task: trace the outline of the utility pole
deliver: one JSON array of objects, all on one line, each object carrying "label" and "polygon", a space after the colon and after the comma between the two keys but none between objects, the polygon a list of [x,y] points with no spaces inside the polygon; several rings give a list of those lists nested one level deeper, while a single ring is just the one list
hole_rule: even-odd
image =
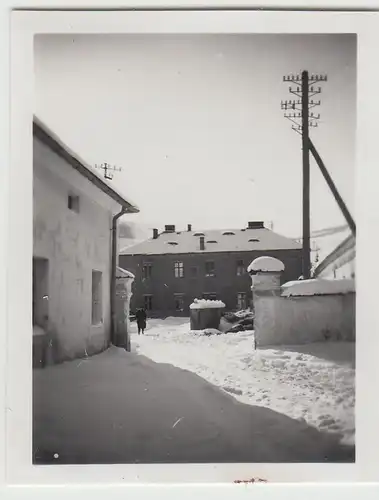
[{"label": "utility pole", "polygon": [[303,273],[304,279],[309,279],[311,275],[310,241],[310,166],[308,142],[309,138],[309,102],[308,91],[309,79],[307,71],[303,71],[302,76],[302,150],[303,172]]},{"label": "utility pole", "polygon": [[314,83],[319,82],[326,81],[328,77],[320,75],[309,75],[308,71],[304,70],[300,75],[291,75],[282,77],[284,82],[291,82],[295,84],[295,88],[289,87],[289,92],[298,97],[298,99],[282,101],[281,108],[286,111],[290,110],[294,111],[283,115],[293,123],[292,129],[301,134],[302,138],[302,157],[303,175],[302,198],[303,211],[302,224],[303,234],[302,238],[303,250],[303,278],[308,280],[311,276],[310,222],[310,171],[309,138],[309,128],[318,126],[317,121],[321,116],[308,111],[309,109],[320,105],[320,101],[314,101],[312,98],[321,92],[321,87],[315,88]]},{"label": "utility pole", "polygon": [[95,165],[95,168],[97,168],[104,171],[104,178],[108,180],[113,180],[113,173],[111,172],[120,172],[122,169],[118,167],[110,165],[110,164],[105,162],[99,165]]}]

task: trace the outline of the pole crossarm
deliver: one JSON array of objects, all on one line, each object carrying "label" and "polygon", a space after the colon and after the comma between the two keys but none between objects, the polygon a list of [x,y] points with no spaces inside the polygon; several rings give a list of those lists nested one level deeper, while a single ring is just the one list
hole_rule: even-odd
[{"label": "pole crossarm", "polygon": [[118,172],[122,171],[122,169],[118,167],[111,165],[108,163],[106,162],[99,165],[97,165],[96,163],[95,168],[102,170],[103,170],[104,174],[104,178],[109,180],[113,180],[113,172]]}]

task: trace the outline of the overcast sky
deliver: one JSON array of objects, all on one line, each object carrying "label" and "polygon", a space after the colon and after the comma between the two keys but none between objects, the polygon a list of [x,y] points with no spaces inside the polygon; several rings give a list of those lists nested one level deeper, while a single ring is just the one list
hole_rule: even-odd
[{"label": "overcast sky", "polygon": [[[152,227],[162,228],[164,224],[175,224],[181,229],[191,222],[194,228],[243,228],[249,220],[273,221],[276,232],[295,237],[301,235],[302,192],[301,137],[291,130],[291,123],[283,118],[279,101],[291,97],[282,75],[307,69],[311,72],[327,73],[329,81],[322,85],[320,113],[322,119],[319,128],[311,130],[312,138],[350,209],[354,212],[355,129],[356,123],[356,41],[353,35],[80,35],[47,35],[35,37],[35,113],[72,149],[92,165],[106,161],[123,168],[111,181],[140,207],[141,213],[131,219]],[[312,230],[345,223],[316,165],[312,162],[311,195]]]}]

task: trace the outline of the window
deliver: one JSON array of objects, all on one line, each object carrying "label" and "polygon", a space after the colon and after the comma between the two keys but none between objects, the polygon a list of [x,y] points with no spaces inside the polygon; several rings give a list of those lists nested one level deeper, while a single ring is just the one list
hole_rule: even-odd
[{"label": "window", "polygon": [[69,195],[68,198],[68,208],[71,210],[77,212],[75,213],[79,213],[79,196]]},{"label": "window", "polygon": [[257,238],[252,238],[247,241],[251,242],[257,242],[261,241]]},{"label": "window", "polygon": [[198,267],[196,266],[192,266],[190,269],[190,276],[193,278],[197,277],[198,273]]},{"label": "window", "polygon": [[177,246],[178,244],[178,242],[174,241],[168,241],[167,244],[173,246]]},{"label": "window", "polygon": [[240,276],[245,274],[246,270],[243,260],[237,260],[237,275]]},{"label": "window", "polygon": [[207,261],[205,264],[205,273],[207,277],[210,277],[215,276],[215,265],[214,261]]},{"label": "window", "polygon": [[93,270],[92,273],[92,325],[97,325],[103,323],[102,299],[102,272]]},{"label": "window", "polygon": [[143,264],[142,273],[142,279],[147,279],[151,278],[152,274],[152,264],[150,263],[145,263]]},{"label": "window", "polygon": [[152,295],[144,295],[144,307],[146,311],[151,311],[153,307],[152,299]]},{"label": "window", "polygon": [[202,232],[196,232],[195,231],[194,236],[198,237],[200,236],[204,236],[206,235]]},{"label": "window", "polygon": [[245,310],[247,307],[246,297],[246,293],[242,292],[237,294],[237,309],[240,310]]},{"label": "window", "polygon": [[217,300],[217,294],[213,292],[214,293],[207,292],[205,293],[203,293],[203,299],[208,300]]},{"label": "window", "polygon": [[184,308],[184,294],[174,294],[175,306],[175,311],[179,312],[183,312]]},{"label": "window", "polygon": [[235,233],[231,231],[226,231],[221,234],[225,235],[229,235],[227,236],[234,235],[235,235]]},{"label": "window", "polygon": [[208,240],[207,243],[211,244],[215,244],[218,242],[215,240]]},{"label": "window", "polygon": [[174,265],[174,273],[176,278],[183,278],[184,276],[184,266],[183,262],[175,262]]}]

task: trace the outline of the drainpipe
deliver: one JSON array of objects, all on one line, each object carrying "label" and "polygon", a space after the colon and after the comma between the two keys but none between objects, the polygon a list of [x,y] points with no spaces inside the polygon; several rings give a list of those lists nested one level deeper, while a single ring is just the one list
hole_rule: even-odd
[{"label": "drainpipe", "polygon": [[[116,279],[117,257],[117,222],[120,217],[128,213],[128,209],[124,206],[121,211],[113,217],[112,221],[111,238],[111,269],[110,302],[111,324],[111,341],[113,345],[118,345],[117,339],[115,338],[116,314],[115,308],[116,298]],[[119,347],[123,347],[127,348],[127,345],[119,345]]]}]

